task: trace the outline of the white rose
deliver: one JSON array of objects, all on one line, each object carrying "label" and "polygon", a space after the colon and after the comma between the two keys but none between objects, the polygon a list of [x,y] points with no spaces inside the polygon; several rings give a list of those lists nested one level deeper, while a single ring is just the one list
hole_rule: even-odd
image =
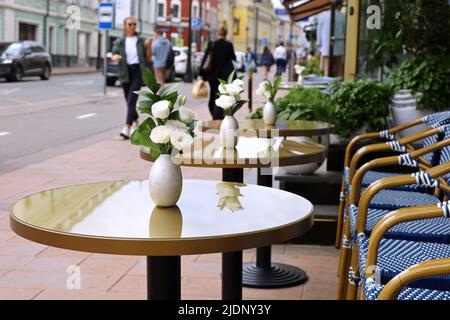
[{"label": "white rose", "polygon": [[243,90],[244,84],[244,82],[240,79],[236,79],[231,83],[234,85],[241,87]]},{"label": "white rose", "polygon": [[182,150],[193,143],[193,139],[191,135],[182,130],[173,130],[170,139],[171,144],[178,150]]},{"label": "white rose", "polygon": [[171,137],[171,132],[173,131],[170,127],[163,125],[162,126],[158,126],[156,127],[151,131],[150,138],[154,143],[160,144],[164,144],[169,142]]},{"label": "white rose", "polygon": [[261,96],[265,96],[266,91],[267,93],[265,86],[263,87],[261,86],[260,85],[256,91],[256,94]]},{"label": "white rose", "polygon": [[224,84],[220,84],[218,88],[220,94],[227,94],[226,85]]},{"label": "white rose", "polygon": [[234,96],[238,95],[243,91],[242,87],[239,86],[234,84],[226,84],[225,87],[226,93],[232,96]]},{"label": "white rose", "polygon": [[179,111],[179,116],[181,121],[188,123],[192,121],[194,119],[195,115],[195,114],[191,109],[184,107],[180,107],[178,111]]},{"label": "white rose", "polygon": [[271,93],[269,91],[265,91],[264,96],[266,99],[271,99],[272,97],[271,98]]},{"label": "white rose", "polygon": [[164,124],[168,127],[173,131],[174,130],[182,130],[187,131],[188,129],[187,125],[184,122],[176,120],[169,120]]},{"label": "white rose", "polygon": [[153,117],[164,120],[165,119],[170,115],[170,102],[166,100],[162,100],[164,101],[159,101],[154,104],[153,104],[151,109]]},{"label": "white rose", "polygon": [[231,108],[236,102],[236,98],[232,96],[222,95],[217,99],[216,98],[215,102],[217,106],[222,108],[225,109]]}]

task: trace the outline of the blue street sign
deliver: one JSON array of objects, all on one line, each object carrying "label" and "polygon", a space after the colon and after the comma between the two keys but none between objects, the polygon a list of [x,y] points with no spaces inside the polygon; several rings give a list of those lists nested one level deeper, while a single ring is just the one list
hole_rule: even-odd
[{"label": "blue street sign", "polygon": [[101,2],[99,5],[99,29],[102,30],[109,30],[113,29],[113,3],[111,2]]},{"label": "blue street sign", "polygon": [[202,19],[200,18],[192,18],[191,26],[192,30],[200,30],[202,27]]},{"label": "blue street sign", "polygon": [[262,38],[261,41],[261,45],[263,46],[267,46],[268,40],[267,38]]}]

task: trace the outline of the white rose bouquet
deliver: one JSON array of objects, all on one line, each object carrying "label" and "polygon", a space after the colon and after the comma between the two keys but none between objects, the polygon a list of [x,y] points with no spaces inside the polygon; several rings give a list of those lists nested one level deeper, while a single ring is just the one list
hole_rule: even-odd
[{"label": "white rose bouquet", "polygon": [[275,78],[274,82],[270,82],[269,80],[264,81],[260,83],[258,89],[256,90],[256,94],[257,94],[264,97],[269,101],[274,102],[275,98],[281,83],[281,76],[280,78],[279,76]]},{"label": "white rose bouquet", "polygon": [[241,78],[233,79],[236,72],[233,71],[228,78],[227,81],[219,79],[220,84],[218,88],[219,92],[218,94],[219,98],[215,100],[216,105],[224,110],[224,115],[232,115],[240,109],[248,100],[242,100],[240,96],[244,89],[244,83]]},{"label": "white rose bouquet", "polygon": [[195,113],[185,106],[186,102],[186,97],[173,90],[176,85],[169,85],[162,89],[160,84],[156,80],[154,74],[145,68],[143,75],[144,82],[151,91],[139,91],[135,93],[148,98],[139,102],[138,110],[142,113],[149,115],[147,119],[141,123],[131,136],[131,142],[136,145],[140,145],[150,148],[150,153],[155,159],[161,154],[171,154],[174,149],[181,150],[193,143],[195,123]]}]

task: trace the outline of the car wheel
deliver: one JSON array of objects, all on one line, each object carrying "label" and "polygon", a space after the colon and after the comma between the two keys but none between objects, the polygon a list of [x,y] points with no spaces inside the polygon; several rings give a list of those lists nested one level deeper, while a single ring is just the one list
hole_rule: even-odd
[{"label": "car wheel", "polygon": [[50,68],[48,64],[46,64],[43,69],[42,74],[40,76],[41,80],[49,80],[50,76]]},{"label": "car wheel", "polygon": [[12,76],[12,81],[21,81],[23,77],[23,68],[20,66],[16,66],[15,71]]}]

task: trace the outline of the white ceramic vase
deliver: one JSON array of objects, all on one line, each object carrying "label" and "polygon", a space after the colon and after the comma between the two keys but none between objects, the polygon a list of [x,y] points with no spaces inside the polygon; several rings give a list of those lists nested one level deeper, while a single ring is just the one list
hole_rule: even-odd
[{"label": "white ceramic vase", "polygon": [[150,171],[149,178],[149,192],[151,197],[156,205],[162,207],[167,207],[174,206],[177,202],[181,194],[182,188],[182,174],[180,166],[173,162],[170,154],[161,154],[154,163]]},{"label": "white ceramic vase", "polygon": [[277,115],[277,109],[274,103],[270,101],[267,101],[263,109],[263,120],[266,125],[273,125],[276,123]]},{"label": "white ceramic vase", "polygon": [[235,117],[233,116],[228,115],[226,116],[225,116],[221,123],[220,130],[220,135],[222,147],[227,149],[231,149],[235,148],[238,142],[239,136],[239,126],[237,121]]}]

